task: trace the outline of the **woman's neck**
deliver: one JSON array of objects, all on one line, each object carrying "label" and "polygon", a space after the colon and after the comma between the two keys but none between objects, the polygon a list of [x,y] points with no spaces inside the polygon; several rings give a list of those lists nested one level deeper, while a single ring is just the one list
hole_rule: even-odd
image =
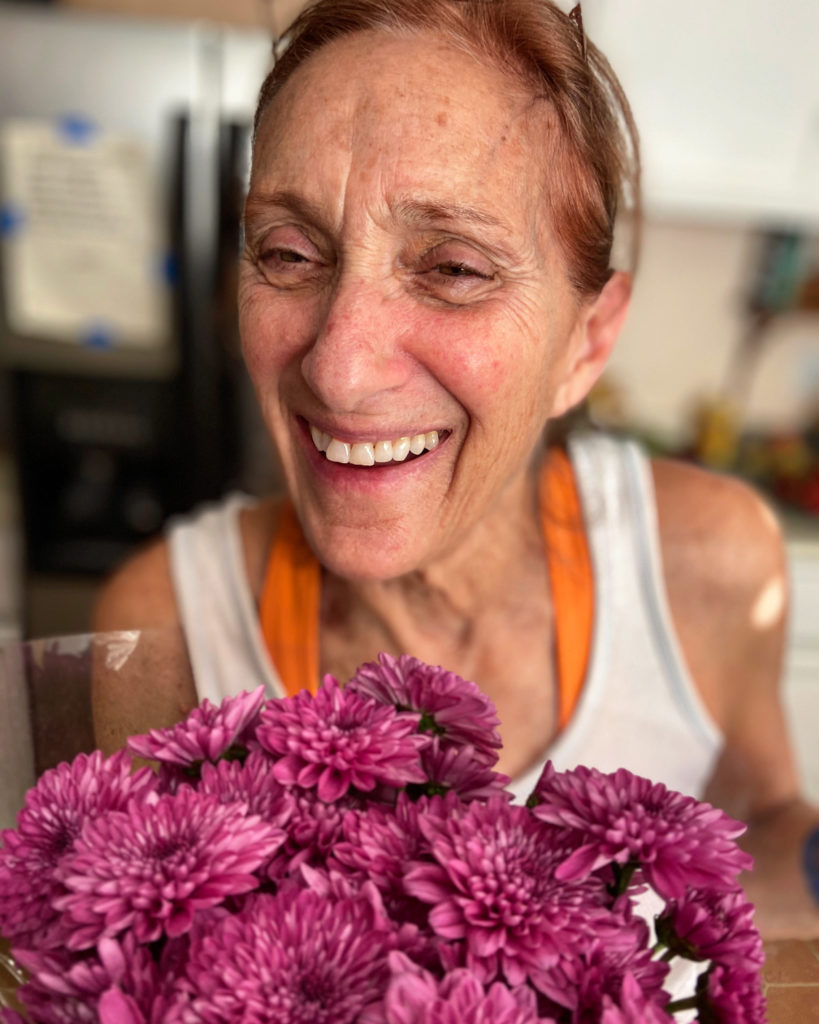
[{"label": "woman's neck", "polygon": [[343,650],[362,661],[372,656],[366,649],[408,653],[462,672],[486,660],[492,650],[500,646],[498,633],[537,622],[546,643],[550,618],[548,578],[537,500],[537,481],[534,473],[528,472],[508,487],[494,508],[476,524],[455,549],[429,565],[399,578],[386,581],[349,581],[328,575],[324,582],[322,604],[322,660],[331,666]]},{"label": "woman's neck", "polygon": [[374,660],[379,652],[408,653],[430,664],[442,666],[476,682],[492,700],[498,712],[503,745],[498,769],[514,777],[539,761],[558,728],[554,635],[548,569],[537,500],[537,475],[529,473],[514,491],[509,491],[494,515],[485,517],[452,554],[403,578],[382,582],[357,583],[327,576],[322,590],[321,667],[343,681],[351,677],[361,662]]}]

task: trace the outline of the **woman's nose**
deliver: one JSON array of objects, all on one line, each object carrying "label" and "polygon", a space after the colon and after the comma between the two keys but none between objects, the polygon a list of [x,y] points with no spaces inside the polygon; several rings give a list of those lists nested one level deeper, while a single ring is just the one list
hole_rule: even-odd
[{"label": "woman's nose", "polygon": [[378,285],[359,280],[338,282],[311,346],[302,361],[302,373],[312,391],[328,409],[343,413],[385,412],[379,400],[386,394],[401,387],[410,372],[410,360],[400,341],[402,331],[397,301],[384,293]]}]

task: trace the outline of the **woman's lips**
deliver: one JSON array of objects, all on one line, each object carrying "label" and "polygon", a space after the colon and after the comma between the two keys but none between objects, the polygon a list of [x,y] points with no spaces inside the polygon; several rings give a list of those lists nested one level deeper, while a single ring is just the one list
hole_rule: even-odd
[{"label": "woman's lips", "polygon": [[310,434],[316,450],[324,454],[329,461],[341,464],[347,464],[365,467],[403,462],[410,456],[419,456],[436,448],[448,433],[435,430],[410,435],[406,435],[393,439],[375,439],[367,441],[349,442],[334,437],[310,423]]}]

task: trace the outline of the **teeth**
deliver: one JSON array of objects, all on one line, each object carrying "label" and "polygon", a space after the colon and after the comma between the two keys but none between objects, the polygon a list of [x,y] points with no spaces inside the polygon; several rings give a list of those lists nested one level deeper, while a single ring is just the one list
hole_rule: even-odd
[{"label": "teeth", "polygon": [[350,449],[350,464],[362,466],[371,466],[375,463],[374,452],[374,446],[370,443],[354,443]]},{"label": "teeth", "polygon": [[345,464],[350,463],[350,445],[336,439],[332,439],[327,447],[326,454],[328,460],[336,463]]},{"label": "teeth", "polygon": [[401,437],[395,440],[381,440],[373,442],[357,442],[352,444],[338,440],[317,428],[311,425],[310,431],[313,442],[317,450],[325,453],[328,460],[336,463],[360,466],[369,466],[394,462],[403,462],[409,454],[420,455],[426,450],[432,451],[440,444],[439,431],[434,431]]},{"label": "teeth", "polygon": [[379,441],[375,444],[374,453],[374,461],[380,464],[392,461],[393,455],[393,445],[391,441]]},{"label": "teeth", "polygon": [[326,452],[331,439],[330,436],[312,425],[310,427],[311,434],[314,444],[318,451],[322,452]]},{"label": "teeth", "polygon": [[410,451],[411,441],[409,437],[402,437],[393,443],[393,461],[403,462],[406,458]]}]

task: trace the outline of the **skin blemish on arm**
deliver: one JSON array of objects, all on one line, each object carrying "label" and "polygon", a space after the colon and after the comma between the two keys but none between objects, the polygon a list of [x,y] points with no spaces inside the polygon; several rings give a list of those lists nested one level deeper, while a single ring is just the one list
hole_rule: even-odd
[{"label": "skin blemish on arm", "polygon": [[752,627],[757,630],[766,630],[775,625],[780,619],[784,611],[786,596],[786,588],[784,576],[778,574],[763,585],[751,608],[750,617]]}]

